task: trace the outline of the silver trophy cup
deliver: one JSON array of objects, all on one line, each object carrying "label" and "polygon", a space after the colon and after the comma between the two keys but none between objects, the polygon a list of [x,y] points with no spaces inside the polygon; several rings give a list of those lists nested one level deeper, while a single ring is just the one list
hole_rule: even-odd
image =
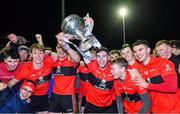
[{"label": "silver trophy cup", "polygon": [[[85,36],[85,24],[83,18],[82,18],[75,14],[72,14],[65,18],[61,24],[61,30],[66,34],[74,35],[75,37],[75,39],[80,40],[79,49],[82,51],[86,51],[91,48],[94,44],[98,42],[99,44],[99,41],[95,38],[96,37],[92,35],[88,36]],[[67,40],[66,38],[65,42]]]}]

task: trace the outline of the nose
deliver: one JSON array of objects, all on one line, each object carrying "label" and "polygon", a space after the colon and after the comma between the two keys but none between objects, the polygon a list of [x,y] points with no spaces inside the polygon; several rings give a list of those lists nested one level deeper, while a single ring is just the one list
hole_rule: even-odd
[{"label": "nose", "polygon": [[16,63],[14,62],[10,65],[13,67],[17,66],[16,65]]},{"label": "nose", "polygon": [[38,52],[37,57],[40,57],[41,54],[39,53]]}]

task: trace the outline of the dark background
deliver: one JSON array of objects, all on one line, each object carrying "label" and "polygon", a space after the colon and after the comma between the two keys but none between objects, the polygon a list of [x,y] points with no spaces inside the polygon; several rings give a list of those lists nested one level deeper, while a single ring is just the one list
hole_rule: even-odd
[{"label": "dark background", "polygon": [[[117,8],[123,5],[126,5],[128,9],[128,14],[125,18],[126,24],[126,42],[131,44],[138,39],[145,39],[149,41],[151,46],[153,47],[155,42],[161,39],[179,39],[180,9],[179,5],[178,0],[65,0],[65,17],[71,14],[76,14],[82,17],[89,13],[95,22],[93,33],[101,43],[102,45],[107,47],[111,49],[115,48],[120,49],[123,42],[122,21],[122,17],[117,15]],[[54,48],[56,45],[56,41],[55,34],[61,31],[60,27],[62,22],[61,15],[61,0],[0,0],[0,36],[4,37],[11,33],[24,36],[28,40],[32,42],[29,45],[34,42],[36,42],[34,36],[37,33],[43,34],[45,45]],[[2,46],[7,40],[1,37],[0,42]]]}]

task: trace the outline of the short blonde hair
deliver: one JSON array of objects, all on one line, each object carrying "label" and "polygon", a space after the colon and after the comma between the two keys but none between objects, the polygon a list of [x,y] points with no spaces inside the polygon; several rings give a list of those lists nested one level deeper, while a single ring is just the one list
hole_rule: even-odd
[{"label": "short blonde hair", "polygon": [[45,51],[45,47],[42,45],[38,43],[36,43],[32,44],[32,46],[30,48],[30,50],[31,54],[33,49],[38,49],[43,51],[44,53]]}]

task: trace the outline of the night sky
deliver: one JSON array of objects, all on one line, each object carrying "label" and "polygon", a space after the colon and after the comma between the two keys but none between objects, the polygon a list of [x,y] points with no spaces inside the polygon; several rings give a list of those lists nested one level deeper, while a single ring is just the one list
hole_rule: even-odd
[{"label": "night sky", "polygon": [[[83,18],[88,12],[95,22],[93,33],[101,43],[102,45],[107,47],[111,49],[120,49],[123,42],[122,17],[118,16],[117,11],[119,6],[126,5],[128,9],[128,14],[125,18],[126,30],[126,42],[131,44],[138,39],[145,39],[149,41],[151,46],[153,47],[155,42],[161,39],[179,39],[179,35],[180,31],[179,28],[180,22],[180,8],[177,0],[65,0],[65,16],[72,14],[76,14]],[[54,48],[56,44],[55,34],[61,31],[60,27],[62,22],[61,15],[61,0],[1,0],[0,5],[0,12],[1,16],[0,23],[0,36],[5,36],[10,33],[15,33],[15,34],[24,36],[26,39],[31,41],[31,43],[36,42],[34,36],[37,33],[41,33],[44,38],[45,45]],[[1,43],[7,41],[1,38]]]}]

